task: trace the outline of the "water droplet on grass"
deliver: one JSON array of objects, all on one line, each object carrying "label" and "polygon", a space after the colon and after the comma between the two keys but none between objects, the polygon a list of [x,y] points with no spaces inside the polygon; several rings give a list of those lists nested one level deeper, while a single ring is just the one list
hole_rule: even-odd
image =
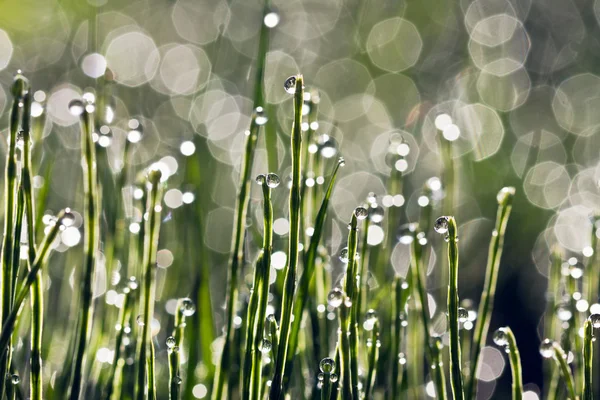
[{"label": "water droplet on grass", "polygon": [[434,228],[435,231],[440,234],[444,234],[448,232],[448,217],[444,216],[440,217],[435,221]]},{"label": "water droplet on grass", "polygon": [[169,336],[166,340],[166,345],[168,349],[170,349],[174,348],[176,344],[176,340],[173,336]]},{"label": "water droplet on grass", "polygon": [[319,366],[321,372],[323,373],[330,374],[334,372],[335,372],[336,364],[334,360],[332,358],[326,357],[321,360]]},{"label": "water droplet on grass", "polygon": [[76,116],[80,116],[83,112],[85,108],[84,102],[79,99],[73,99],[68,105],[69,110],[72,115]]},{"label": "water droplet on grass", "polygon": [[183,298],[181,302],[180,310],[184,316],[188,317],[194,314],[196,310],[196,308],[193,302],[190,298]]},{"label": "water droplet on grass", "polygon": [[364,207],[360,206],[356,208],[355,207],[354,213],[358,220],[363,220],[367,217],[369,213],[367,209]]},{"label": "water droplet on grass", "polygon": [[540,349],[539,350],[542,357],[547,358],[551,358],[554,354],[554,350],[553,343],[554,342],[549,339],[544,339],[540,345]]},{"label": "water droplet on grass", "polygon": [[508,344],[508,336],[505,328],[499,328],[494,332],[493,339],[494,343],[499,346],[507,346]]},{"label": "water droplet on grass", "polygon": [[336,308],[340,307],[343,301],[344,295],[343,291],[339,288],[334,288],[329,292],[328,297],[328,303],[331,307]]},{"label": "water droplet on grass", "polygon": [[268,175],[267,173],[266,180],[267,186],[271,188],[274,188],[278,187],[281,181],[278,175],[274,173],[269,173]]},{"label": "water droplet on grass", "polygon": [[286,92],[290,94],[294,94],[296,90],[296,76],[291,76],[287,78],[284,84],[284,88]]}]

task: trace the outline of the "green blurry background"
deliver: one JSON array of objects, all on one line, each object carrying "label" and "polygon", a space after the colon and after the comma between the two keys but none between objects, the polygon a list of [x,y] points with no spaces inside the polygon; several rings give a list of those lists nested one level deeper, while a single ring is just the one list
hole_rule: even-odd
[{"label": "green blurry background", "polygon": [[[592,227],[588,216],[599,212],[600,95],[598,1],[548,0],[404,1],[274,0],[270,50],[266,61],[265,92],[276,150],[268,154],[261,138],[253,174],[275,171],[286,181],[290,172],[288,146],[292,115],[291,97],[282,89],[285,78],[301,71],[308,87],[320,91],[319,132],[333,138],[346,161],[332,199],[333,221],[328,225],[327,246],[333,256],[345,244],[345,225],[351,212],[371,191],[384,198],[390,169],[385,157],[391,133],[400,133],[410,146],[402,206],[403,222],[418,220],[420,188],[428,178],[442,175],[434,121],[439,113],[449,113],[462,133],[453,146],[458,173],[458,202],[455,214],[460,224],[461,268],[459,285],[462,298],[479,299],[498,189],[509,184],[518,188],[507,233],[492,329],[510,324],[520,344],[526,390],[540,390],[542,361],[538,353],[538,328],[544,307],[549,247],[556,243],[581,261]],[[68,112],[67,104],[89,87],[109,87],[114,94],[110,132],[101,142],[100,175],[108,176],[122,168],[124,142],[138,120],[144,135],[134,147],[128,181],[151,162],[162,159],[170,168],[159,257],[157,318],[163,326],[157,334],[166,336],[174,308],[173,299],[189,295],[200,282],[210,285],[213,312],[200,323],[204,334],[218,336],[223,324],[227,255],[230,248],[234,203],[244,135],[250,120],[262,2],[257,0],[39,1],[21,0],[0,3],[0,111],[5,135],[12,77],[18,68],[30,79],[43,113],[43,151],[38,149],[40,171],[51,171],[37,183],[49,189],[47,209],[55,212],[68,204],[81,213],[82,198],[78,119]],[[66,253],[53,257],[49,272],[46,335],[48,358],[45,376],[60,368],[70,331],[65,321],[75,322],[74,268],[79,265],[81,250],[77,232],[71,231],[57,248]],[[509,384],[503,358],[494,353],[484,360],[492,371],[481,398],[506,395]],[[284,185],[275,192],[275,251],[286,249],[287,195]],[[258,249],[261,216],[259,187],[253,189],[246,249],[250,261]],[[97,304],[114,304],[116,294],[110,285],[120,277],[107,275],[106,263],[100,263],[96,279]],[[142,212],[126,207],[127,223],[133,236]],[[105,188],[104,211],[110,216],[116,195]],[[431,280],[432,301],[440,301],[440,285]],[[165,347],[158,349],[159,368],[166,368]],[[443,256],[441,243],[434,239],[438,260]],[[201,378],[212,371],[209,364],[196,374]],[[3,165],[6,143],[0,143]],[[335,258],[332,271],[342,271]],[[401,261],[393,265],[402,273]]]}]

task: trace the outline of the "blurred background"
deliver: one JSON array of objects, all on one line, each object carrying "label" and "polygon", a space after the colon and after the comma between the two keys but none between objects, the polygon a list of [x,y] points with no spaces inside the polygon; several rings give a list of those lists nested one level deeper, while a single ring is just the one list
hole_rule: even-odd
[{"label": "blurred background", "polygon": [[[346,160],[332,198],[332,219],[324,242],[332,256],[345,246],[346,224],[353,209],[373,191],[387,207],[401,207],[403,222],[418,220],[421,190],[427,179],[442,175],[443,165],[436,136],[435,117],[446,112],[461,132],[452,147],[458,182],[455,214],[460,224],[461,265],[459,286],[461,298],[479,301],[496,207],[496,194],[504,185],[516,186],[517,193],[506,238],[491,329],[510,324],[520,345],[525,389],[540,393],[543,363],[538,351],[540,324],[545,302],[550,248],[557,243],[570,255],[584,261],[584,249],[590,246],[591,215],[599,212],[600,94],[600,2],[580,0],[423,0],[419,1],[377,0],[273,0],[273,11],[263,23],[272,26],[270,49],[266,59],[265,94],[276,135],[276,150],[268,155],[261,137],[252,175],[274,171],[286,181],[290,174],[289,141],[293,102],[282,86],[288,76],[301,72],[309,89],[317,89],[320,96],[318,133],[330,135],[329,156],[343,155]],[[210,281],[215,339],[222,327],[227,265],[244,132],[250,123],[262,0],[152,0],[119,2],[112,0],[20,0],[0,3],[0,115],[5,136],[12,78],[19,68],[30,79],[35,93],[34,111],[43,114],[41,164],[49,174],[37,178],[37,188],[48,187],[47,209],[54,212],[68,204],[81,213],[82,199],[78,117],[70,115],[67,104],[101,79],[114,95],[106,116],[108,130],[100,133],[98,145],[104,149],[107,161],[99,169],[116,173],[123,167],[123,150],[127,137],[134,144],[128,180],[152,162],[162,159],[170,168],[160,249],[157,316],[173,314],[173,299],[192,293],[201,268]],[[81,257],[66,254],[53,258],[47,283],[48,297],[57,303],[47,309],[47,331],[64,332],[62,316],[76,317],[70,309],[74,271]],[[504,398],[510,387],[510,374],[500,351],[490,349],[484,360],[489,369],[479,397]],[[287,191],[284,185],[275,191],[275,251],[281,251],[274,268],[284,268],[287,231]],[[100,303],[114,304],[116,292],[102,262],[97,270],[95,295]],[[392,134],[400,134],[410,148],[405,165],[387,165],[386,156]],[[254,187],[250,207],[249,232],[261,233],[260,188]],[[402,196],[385,192],[391,168],[401,168],[406,177]],[[63,235],[60,251],[80,246],[80,228]],[[431,301],[444,308],[440,280],[430,279]],[[258,252],[259,237],[250,233],[246,248],[249,260]],[[444,255],[441,239],[433,237],[435,253],[431,266]],[[130,234],[136,234],[136,211],[126,210]],[[391,261],[398,273],[405,273],[401,255]],[[196,398],[205,397],[206,386],[194,386]],[[60,354],[61,338],[54,338],[52,354]],[[196,160],[200,168],[189,174],[188,159]],[[61,362],[50,357],[48,373]],[[334,274],[343,267],[332,257]],[[0,146],[4,164],[5,143]]]}]

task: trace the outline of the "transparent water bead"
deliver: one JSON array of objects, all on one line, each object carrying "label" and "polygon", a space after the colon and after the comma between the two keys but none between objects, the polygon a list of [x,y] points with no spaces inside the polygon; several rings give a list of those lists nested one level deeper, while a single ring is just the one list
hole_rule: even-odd
[{"label": "transparent water bead", "polygon": [[296,80],[297,82],[296,76],[291,76],[287,78],[284,83],[284,88],[286,92],[290,94],[294,94],[296,90]]},{"label": "transparent water bead", "polygon": [[16,385],[20,383],[20,379],[19,375],[15,374],[14,373],[11,377],[11,383],[14,385]]},{"label": "transparent water bead", "polygon": [[136,321],[139,327],[140,325],[141,327],[145,325],[144,320],[143,314],[142,316],[141,314],[137,316]]},{"label": "transparent water bead", "polygon": [[176,344],[176,340],[173,336],[169,336],[166,340],[166,345],[168,349],[172,349],[174,348]]},{"label": "transparent water bead", "polygon": [[264,24],[269,28],[273,28],[277,26],[279,24],[280,18],[279,14],[275,12],[271,11],[264,16]]},{"label": "transparent water bead", "polygon": [[70,209],[71,208],[66,208],[63,216],[61,222],[63,226],[68,227],[72,226],[75,222],[76,217]]},{"label": "transparent water bead", "polygon": [[129,279],[128,283],[127,283],[130,290],[135,290],[138,288],[138,284],[137,279],[133,276],[132,275]]},{"label": "transparent water bead", "polygon": [[268,118],[265,111],[262,107],[258,106],[260,107],[256,107],[254,115],[254,120],[257,125],[261,126],[267,123],[268,119]]},{"label": "transparent water bead", "polygon": [[264,183],[266,180],[266,176],[263,174],[259,174],[255,179],[256,183],[260,185],[264,184]]},{"label": "transparent water bead", "polygon": [[374,309],[369,309],[366,314],[365,319],[365,321],[367,321],[371,323],[375,323],[376,322],[378,318],[377,313]]},{"label": "transparent water bead", "polygon": [[444,234],[448,232],[448,217],[444,216],[440,217],[435,221],[434,228],[435,231],[440,234]]},{"label": "transparent water bead", "polygon": [[459,309],[458,307],[458,318],[459,322],[463,323],[467,321],[468,321],[468,316],[469,318],[468,311],[464,308],[460,307]]},{"label": "transparent water bead", "polygon": [[595,314],[591,314],[588,318],[589,319],[591,323],[593,328],[598,329],[600,329],[600,314],[594,313]]},{"label": "transparent water bead", "polygon": [[338,152],[338,146],[337,141],[333,138],[326,134],[322,134],[318,139],[318,146],[320,155],[324,158],[329,159],[335,156]]},{"label": "transparent water bead", "polygon": [[82,100],[78,99],[75,99],[70,102],[69,101],[68,107],[71,114],[75,116],[80,116],[83,112],[85,108],[85,106]]},{"label": "transparent water bead", "polygon": [[380,205],[374,202],[375,203],[371,203],[370,207],[369,216],[370,221],[374,223],[379,223],[383,221],[384,217],[384,208]]},{"label": "transparent water bead", "polygon": [[572,314],[573,315],[568,303],[562,303],[557,306],[556,310],[556,314],[559,320],[564,321],[568,321],[572,318]]},{"label": "transparent water bead", "polygon": [[505,328],[500,328],[495,331],[493,336],[493,340],[495,344],[502,347],[507,346],[508,346],[508,337],[507,332]]},{"label": "transparent water bead", "polygon": [[196,310],[196,308],[193,302],[190,298],[183,298],[181,302],[180,310],[184,316],[188,317],[194,314]]},{"label": "transparent water bead", "polygon": [[267,186],[271,188],[275,188],[278,187],[281,182],[280,178],[277,174],[273,173],[269,173],[268,175],[267,173],[266,180]]},{"label": "transparent water bead", "polygon": [[336,364],[334,360],[332,358],[326,357],[321,360],[319,364],[320,371],[323,373],[328,374],[335,372]]},{"label": "transparent water bead", "polygon": [[338,381],[338,375],[334,373],[333,372],[330,376],[330,382],[334,383]]},{"label": "transparent water bead", "polygon": [[343,302],[344,298],[344,295],[343,291],[339,288],[334,288],[329,292],[327,300],[328,300],[328,303],[331,307],[336,308],[340,307]]},{"label": "transparent water bead", "polygon": [[342,157],[341,156],[338,160],[338,164],[340,167],[344,167],[346,164],[345,159]]},{"label": "transparent water bead", "polygon": [[260,346],[259,350],[264,353],[268,353],[272,348],[272,342],[267,339],[263,339],[260,345]]},{"label": "transparent water bead", "polygon": [[348,253],[348,249],[349,248],[345,247],[340,251],[339,259],[344,263],[348,263],[349,259]]},{"label": "transparent water bead", "polygon": [[549,339],[544,339],[540,345],[540,349],[539,350],[542,357],[547,358],[551,358],[554,354],[554,342]]},{"label": "transparent water bead", "polygon": [[369,213],[367,209],[364,207],[360,206],[356,208],[355,207],[354,213],[357,219],[359,220],[363,220],[367,217]]},{"label": "transparent water bead", "polygon": [[513,187],[504,187],[498,192],[497,196],[497,200],[498,204],[502,204],[503,203],[509,198],[514,196],[515,194],[515,188]]}]

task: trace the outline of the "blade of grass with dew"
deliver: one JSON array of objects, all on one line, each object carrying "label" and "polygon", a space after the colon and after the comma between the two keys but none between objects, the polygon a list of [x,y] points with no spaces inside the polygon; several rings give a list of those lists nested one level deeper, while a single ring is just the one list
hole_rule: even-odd
[{"label": "blade of grass with dew", "polygon": [[512,400],[522,400],[523,396],[522,368],[520,355],[515,337],[512,331],[509,327],[501,327],[494,333],[493,338],[495,344],[505,349],[509,356],[509,360],[511,369],[512,381]]},{"label": "blade of grass with dew", "polygon": [[[288,354],[295,355],[297,348],[302,315],[308,300],[309,287],[315,273],[315,267],[318,254],[318,248],[323,233],[330,199],[337,176],[339,168],[345,165],[344,159],[340,158],[333,170],[327,190],[324,196],[314,224],[314,230],[308,249],[305,253],[304,260],[304,268],[299,282],[296,300],[293,307],[293,316],[292,327],[290,333]],[[293,366],[294,358],[291,356],[285,369],[292,372]],[[284,382],[287,388],[289,380],[285,378]]]},{"label": "blade of grass with dew", "polygon": [[301,161],[302,133],[301,129],[304,86],[302,75],[287,78],[286,87],[292,78],[295,86],[294,97],[294,119],[291,136],[292,178],[289,201],[289,216],[290,224],[288,258],[288,264],[286,270],[282,300],[280,323],[280,341],[279,350],[275,360],[275,369],[269,395],[270,400],[279,400],[283,394],[283,380],[288,354],[289,339],[292,322],[293,302],[295,294],[300,232],[300,214],[301,200],[300,196],[301,186]]},{"label": "blade of grass with dew", "polygon": [[[344,282],[347,296],[350,300],[350,305],[342,308],[344,310],[349,307],[348,317],[344,327],[341,329],[346,329],[350,344],[350,365],[352,390],[351,394],[353,399],[358,400],[360,396],[360,384],[358,374],[359,351],[358,340],[358,314],[357,310],[358,304],[358,296],[361,290],[360,285],[361,282],[359,274],[357,258],[358,258],[358,221],[366,219],[368,215],[367,209],[359,205],[354,211],[349,225],[348,244],[348,260],[347,269]],[[346,314],[343,310],[342,315]]]},{"label": "blade of grass with dew", "polygon": [[578,400],[575,389],[573,376],[570,368],[567,362],[567,355],[558,342],[553,342],[552,345],[553,354],[552,356],[559,369],[561,375],[565,383],[567,388],[567,392],[569,396],[570,400]]},{"label": "blade of grass with dew", "polygon": [[504,187],[497,194],[498,207],[495,226],[489,246],[488,261],[486,271],[485,281],[479,305],[478,316],[474,333],[471,354],[472,354],[470,366],[471,376],[468,382],[466,395],[468,399],[475,398],[477,387],[477,381],[476,374],[479,367],[481,350],[485,343],[489,329],[493,309],[499,270],[504,241],[505,233],[512,207],[512,203],[515,193],[515,187]]},{"label": "blade of grass with dew", "polygon": [[[152,391],[150,380],[154,373],[153,368],[146,371],[147,355],[147,347],[152,344],[150,331],[154,308],[156,261],[156,257],[160,227],[160,215],[161,193],[161,185],[162,171],[156,166],[152,166],[147,173],[148,187],[148,200],[146,211],[148,215],[148,222],[146,226],[146,231],[144,235],[144,246],[143,265],[144,269],[143,278],[143,308],[141,332],[138,341],[138,354],[136,382],[136,400],[143,400],[145,397],[146,377],[148,377],[148,392]],[[154,363],[152,359],[150,366],[152,367]]]},{"label": "blade of grass with dew", "polygon": [[400,277],[396,275],[392,289],[392,323],[390,327],[391,347],[391,352],[390,356],[391,360],[391,387],[386,398],[391,399],[398,399],[400,395],[401,380],[403,373],[398,359],[402,345],[402,331],[403,325],[406,321],[405,316],[406,305],[408,300],[411,289],[411,284]]},{"label": "blade of grass with dew", "polygon": [[[594,324],[597,324],[600,328],[600,315],[596,314],[593,314],[584,321],[583,332],[583,376],[582,392],[581,399],[584,400],[593,400],[593,377],[592,373],[593,367],[593,344],[594,338],[593,332]],[[598,320],[593,323],[593,319]]]},{"label": "blade of grass with dew", "polygon": [[[12,275],[13,239],[13,235],[15,212],[15,204],[17,173],[16,153],[19,124],[20,106],[24,96],[29,90],[29,84],[26,78],[19,71],[15,77],[11,89],[13,100],[10,113],[9,128],[8,149],[6,157],[5,176],[5,186],[4,195],[5,199],[4,218],[4,232],[2,246],[2,277],[0,285],[1,297],[2,304],[0,310],[2,324],[6,323],[6,321],[11,311],[11,296],[12,291],[10,286],[13,281]],[[8,364],[2,363],[0,366],[0,398],[4,393],[6,380],[5,377],[8,370]],[[10,353],[7,358],[8,363],[10,360]],[[13,350],[8,349],[9,353]]]},{"label": "blade of grass with dew", "polygon": [[55,224],[51,228],[41,244],[35,260],[19,289],[17,290],[12,310],[7,317],[0,333],[0,361],[4,363],[7,359],[8,345],[12,336],[16,322],[26,298],[38,272],[45,266],[51,253],[51,245],[56,238],[63,224],[63,219],[69,218],[74,218],[69,209],[65,209],[58,214]]},{"label": "blade of grass with dew", "polygon": [[[237,283],[238,279],[238,270],[243,262],[243,245],[245,234],[245,226],[249,195],[249,183],[257,140],[258,126],[254,117],[246,141],[244,156],[243,156],[239,190],[236,202],[236,210],[233,237],[228,271],[229,275],[228,283],[225,340],[220,359],[214,378],[212,396],[212,400],[220,400],[228,390],[224,390],[225,383],[229,378],[231,353],[233,344],[234,318],[238,295]],[[264,17],[270,10],[270,0],[265,0],[258,49],[253,105],[255,111],[260,107],[264,107],[264,70],[269,43],[269,29],[264,22]],[[271,152],[277,150],[272,148]]]},{"label": "blade of grass with dew", "polygon": [[[423,246],[420,242],[419,236],[423,233],[416,234],[411,244],[411,266],[412,282],[415,289],[416,296],[415,297],[416,307],[419,311],[421,322],[425,336],[424,340],[426,355],[432,369],[437,366],[435,362],[434,350],[435,343],[430,335],[430,328],[429,324],[430,320],[429,304],[423,276]],[[445,377],[443,373],[432,373],[433,381],[435,386],[436,394],[439,399],[446,399],[446,390]]]},{"label": "blade of grass with dew", "polygon": [[263,200],[263,237],[262,260],[260,267],[260,291],[258,294],[258,308],[254,327],[252,349],[251,385],[250,392],[250,400],[260,400],[262,396],[262,351],[268,350],[265,343],[271,343],[264,339],[265,324],[269,292],[269,276],[271,268],[271,260],[273,236],[273,209],[271,201],[271,189],[279,185],[280,180],[278,176],[270,172],[262,184]]},{"label": "blade of grass with dew", "polygon": [[447,241],[449,274],[449,280],[447,298],[447,305],[449,334],[450,374],[452,393],[455,400],[464,400],[463,382],[461,367],[460,341],[459,332],[458,307],[459,303],[458,292],[458,229],[454,217],[450,216],[444,216],[437,219],[434,227],[437,233],[445,234],[445,240]]},{"label": "blade of grass with dew", "polygon": [[134,292],[137,288],[137,281],[134,285],[129,284],[123,290],[123,303],[119,313],[118,322],[115,328],[117,332],[115,340],[115,347],[112,365],[108,383],[104,397],[107,400],[115,399],[116,400],[121,397],[122,378],[124,359],[122,356],[123,344],[127,321],[129,320],[132,313],[132,309]]},{"label": "blade of grass with dew", "polygon": [[84,237],[84,257],[81,287],[81,302],[79,318],[70,395],[70,400],[78,400],[82,389],[83,371],[85,366],[87,345],[91,334],[93,307],[93,281],[95,274],[96,253],[98,248],[99,236],[98,184],[96,166],[95,146],[92,136],[94,132],[94,105],[90,102],[86,104],[80,100],[74,100],[69,104],[69,108],[73,114],[79,113],[81,130],[81,147],[84,188],[84,224],[85,228]]},{"label": "blade of grass with dew", "polygon": [[[555,340],[559,339],[560,334],[558,321],[555,310],[560,299],[560,295],[562,260],[562,255],[557,245],[551,250],[550,261],[550,274],[546,296],[547,301],[544,320],[544,325],[545,337]],[[546,400],[555,400],[559,381],[559,371],[553,363],[545,363],[544,368],[544,382],[550,382],[545,388]]]},{"label": "blade of grass with dew", "polygon": [[[42,400],[42,338],[44,307],[43,300],[43,285],[42,274],[37,274],[35,279],[31,287],[31,309],[32,315],[31,320],[30,393],[31,400]],[[28,259],[29,265],[33,265],[36,255],[35,224],[36,220],[34,212],[35,208],[32,181],[32,163],[30,119],[30,114],[25,106],[25,110],[22,117],[23,139],[23,147],[21,181],[24,193],[25,211],[27,225]]]},{"label": "blade of grass with dew", "polygon": [[259,265],[264,262],[262,253],[260,253],[255,263],[255,279],[250,293],[246,315],[246,327],[245,338],[244,355],[242,359],[243,365],[241,372],[240,398],[245,400],[249,398],[250,394],[251,373],[252,361],[252,349],[254,329],[258,304],[258,293],[260,290],[261,278],[259,273],[260,269]]},{"label": "blade of grass with dew", "polygon": [[381,344],[379,340],[380,326],[378,319],[376,319],[370,332],[370,336],[367,340],[368,364],[368,368],[365,385],[364,394],[366,399],[369,399],[373,397],[373,391],[375,384],[377,372],[377,365],[379,357],[380,346]]},{"label": "blade of grass with dew", "polygon": [[180,389],[182,380],[180,375],[181,353],[183,347],[184,331],[186,324],[186,317],[192,316],[195,312],[195,306],[193,302],[190,298],[183,298],[178,300],[175,314],[174,327],[172,334],[166,341],[166,345],[168,349],[169,367],[169,400],[178,400],[180,397]]}]

